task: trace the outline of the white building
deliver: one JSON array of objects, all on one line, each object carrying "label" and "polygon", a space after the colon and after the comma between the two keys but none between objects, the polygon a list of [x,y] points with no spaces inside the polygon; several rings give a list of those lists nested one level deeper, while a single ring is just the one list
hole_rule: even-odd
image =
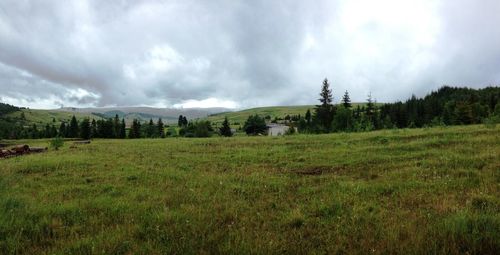
[{"label": "white building", "polygon": [[270,123],[271,124],[267,124],[268,131],[268,135],[271,136],[275,136],[284,135],[287,131],[289,128],[289,126],[284,125],[280,124]]}]

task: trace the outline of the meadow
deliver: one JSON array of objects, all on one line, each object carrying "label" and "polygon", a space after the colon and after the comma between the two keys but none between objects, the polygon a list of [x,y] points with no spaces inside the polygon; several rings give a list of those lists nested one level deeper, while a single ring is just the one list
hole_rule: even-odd
[{"label": "meadow", "polygon": [[[418,129],[385,130],[363,133],[345,133],[318,135],[300,135],[280,137],[184,138],[121,140],[95,140],[90,144],[70,148],[70,141],[57,151],[0,160],[0,253],[9,254],[300,254],[495,254],[500,248],[500,128],[475,125]],[[44,146],[45,140],[27,140],[18,142]]]},{"label": "meadow", "polygon": [[270,116],[273,120],[276,117],[283,118],[287,115],[299,115],[304,116],[308,109],[313,110],[315,106],[313,105],[301,105],[297,106],[278,106],[262,107],[247,109],[239,111],[231,112],[225,112],[221,113],[213,114],[204,119],[211,121],[213,123],[222,123],[226,116],[231,123],[238,123],[242,125],[247,120],[250,115],[259,115],[262,117]]}]

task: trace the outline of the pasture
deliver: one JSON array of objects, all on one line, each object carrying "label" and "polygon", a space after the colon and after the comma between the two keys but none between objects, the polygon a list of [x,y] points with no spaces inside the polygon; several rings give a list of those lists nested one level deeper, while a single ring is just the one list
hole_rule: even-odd
[{"label": "pasture", "polygon": [[[69,148],[69,143],[57,151],[0,160],[0,252],[7,254],[271,254],[279,253],[300,254],[464,254],[493,254],[500,249],[500,129],[476,125],[423,129],[386,130],[376,132],[317,135],[300,135],[281,137],[185,138],[124,140],[95,140],[90,144]],[[47,145],[45,140],[22,141],[32,145]]]}]

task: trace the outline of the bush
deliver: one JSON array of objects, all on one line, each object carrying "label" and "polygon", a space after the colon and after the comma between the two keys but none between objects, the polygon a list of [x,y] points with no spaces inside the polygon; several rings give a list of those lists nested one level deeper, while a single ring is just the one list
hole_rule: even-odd
[{"label": "bush", "polygon": [[52,139],[51,139],[50,143],[50,147],[56,150],[57,150],[64,145],[64,139],[59,136],[57,136]]},{"label": "bush", "polygon": [[187,126],[179,131],[179,135],[186,137],[208,137],[212,136],[214,130],[210,122],[208,121],[197,121],[195,122],[189,122]]},{"label": "bush", "polygon": [[490,117],[483,120],[485,127],[490,128],[495,128],[498,123],[500,123],[500,117],[494,115]]},{"label": "bush", "polygon": [[249,116],[243,127],[247,135],[252,135],[265,134],[267,130],[267,128],[265,120],[258,115],[253,115]]},{"label": "bush", "polygon": [[285,135],[294,135],[296,132],[295,127],[291,126],[289,126],[289,128],[285,131]]}]

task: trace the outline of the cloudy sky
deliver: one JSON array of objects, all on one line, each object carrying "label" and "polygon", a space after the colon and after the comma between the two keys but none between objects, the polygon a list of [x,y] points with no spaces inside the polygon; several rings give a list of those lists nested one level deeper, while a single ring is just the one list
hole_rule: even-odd
[{"label": "cloudy sky", "polygon": [[118,0],[112,1],[90,0],[74,1],[0,0],[0,101],[35,108],[57,108],[61,106],[129,106],[144,105],[160,107],[220,107],[243,108],[257,106],[315,104],[322,81],[326,76],[331,82],[336,101],[346,89],[354,101],[363,101],[370,90],[379,103],[408,98],[413,93],[421,95],[444,84],[477,87],[500,84],[500,0],[317,0],[313,1],[273,0],[181,0],[159,1]]}]

